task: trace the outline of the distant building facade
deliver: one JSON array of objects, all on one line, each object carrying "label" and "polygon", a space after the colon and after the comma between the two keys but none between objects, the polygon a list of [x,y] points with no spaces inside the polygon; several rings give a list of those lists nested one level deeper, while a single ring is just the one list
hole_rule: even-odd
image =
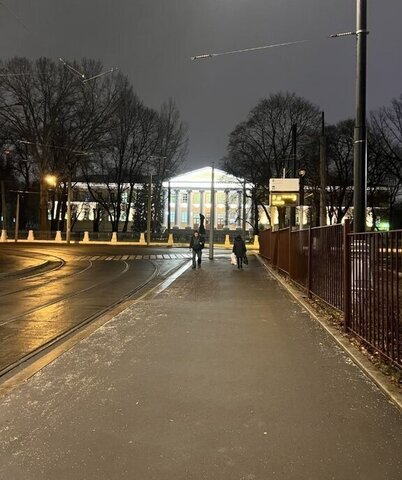
[{"label": "distant building facade", "polygon": [[[200,224],[200,214],[205,215],[205,226],[208,230],[211,226],[211,191],[212,167],[204,167],[175,177],[164,183],[165,196],[164,227],[181,229],[188,228],[197,229]],[[245,194],[249,186],[239,179],[219,169],[215,169],[214,180],[215,202],[215,208],[214,229],[228,229],[233,230],[247,227],[251,215],[250,201]]]},{"label": "distant building facade", "polygon": [[[211,193],[212,167],[204,167],[174,177],[163,183],[164,210],[163,215],[163,228],[178,229],[197,229],[200,224],[200,214],[205,216],[205,228],[209,229],[211,225]],[[214,228],[234,230],[239,229],[248,229],[252,223],[251,202],[246,193],[252,188],[242,180],[215,168],[214,180],[215,202],[215,215]],[[93,231],[93,225],[96,218],[99,214],[99,204],[94,202],[88,190],[86,183],[78,182],[74,187],[72,203],[75,217],[74,230],[79,231]],[[127,220],[128,211],[128,231],[130,231],[134,220],[135,208],[133,204],[128,209],[127,193],[123,193],[122,211],[120,215],[119,223],[121,227]],[[111,231],[111,221],[103,211],[99,223],[99,231]],[[136,184],[135,189],[136,193],[143,188],[142,184]],[[101,188],[102,184],[98,185],[94,183],[92,187]]]}]

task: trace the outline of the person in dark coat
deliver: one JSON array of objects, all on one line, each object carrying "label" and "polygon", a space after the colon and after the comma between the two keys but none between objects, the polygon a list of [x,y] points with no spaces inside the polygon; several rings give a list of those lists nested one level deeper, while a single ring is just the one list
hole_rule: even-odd
[{"label": "person in dark coat", "polygon": [[195,231],[192,236],[190,242],[190,248],[192,251],[192,268],[195,269],[196,267],[196,256],[199,269],[201,266],[201,262],[202,250],[204,247],[204,241],[205,243],[203,236],[198,233],[198,231]]},{"label": "person in dark coat", "polygon": [[233,247],[233,252],[236,256],[238,269],[242,269],[243,267],[243,259],[247,251],[246,246],[244,241],[240,235],[237,235],[234,240]]}]

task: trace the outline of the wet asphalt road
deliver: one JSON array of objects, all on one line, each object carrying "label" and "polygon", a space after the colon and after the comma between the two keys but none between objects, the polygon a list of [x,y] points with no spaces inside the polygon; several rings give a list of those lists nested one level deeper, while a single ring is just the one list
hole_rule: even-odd
[{"label": "wet asphalt road", "polygon": [[33,352],[37,351],[88,320],[94,318],[129,295],[142,288],[146,288],[145,284],[153,279],[163,278],[170,272],[187,262],[188,251],[181,249],[149,249],[127,246],[62,246],[37,245],[19,246],[7,244],[0,247],[0,375],[6,373]]},{"label": "wet asphalt road", "polygon": [[227,257],[205,262],[199,270],[188,269],[165,289],[134,303],[0,400],[0,480],[402,480],[402,417],[400,412],[362,373],[327,333],[288,294],[252,255],[249,265],[241,271],[230,265]]}]

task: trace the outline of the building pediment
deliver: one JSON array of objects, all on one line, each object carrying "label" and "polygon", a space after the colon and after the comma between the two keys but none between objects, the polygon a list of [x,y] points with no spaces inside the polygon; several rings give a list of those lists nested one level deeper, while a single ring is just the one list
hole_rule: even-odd
[{"label": "building pediment", "polygon": [[[173,189],[177,188],[180,189],[211,189],[212,171],[212,167],[208,166],[190,171],[171,178],[169,182],[164,182],[164,187],[168,187],[170,182],[170,187]],[[220,190],[229,189],[234,190],[243,188],[244,181],[233,176],[219,169],[215,168],[214,175],[214,179],[215,189]]]}]

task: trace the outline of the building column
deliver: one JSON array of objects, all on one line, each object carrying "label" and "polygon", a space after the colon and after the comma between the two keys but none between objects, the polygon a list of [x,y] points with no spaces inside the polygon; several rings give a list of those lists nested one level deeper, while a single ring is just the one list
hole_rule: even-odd
[{"label": "building column", "polygon": [[192,210],[192,190],[187,190],[187,226],[191,227],[191,228],[193,227],[193,223],[191,218]]},{"label": "building column", "polygon": [[226,189],[228,190],[225,190],[225,228],[229,228],[229,196],[230,190]]},{"label": "building column", "polygon": [[175,202],[175,226],[176,226],[180,228],[179,214],[180,206],[179,200],[180,202],[180,191],[179,189],[175,189],[175,193],[176,197]]},{"label": "building column", "polygon": [[238,197],[238,208],[237,227],[240,228],[241,228],[242,224],[242,191],[240,190],[237,191]]}]

